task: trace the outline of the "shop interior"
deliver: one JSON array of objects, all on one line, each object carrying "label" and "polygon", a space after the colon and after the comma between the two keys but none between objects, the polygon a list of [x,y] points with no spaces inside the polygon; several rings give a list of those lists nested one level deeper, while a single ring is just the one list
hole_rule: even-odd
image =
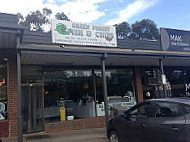
[{"label": "shop interior", "polygon": [[[187,67],[165,67],[164,70],[166,77],[167,84],[166,85],[166,96],[169,97],[186,97],[190,96],[189,92],[190,90],[189,82],[190,78],[190,69]],[[142,68],[141,71],[141,76],[143,88],[143,95],[144,99],[148,99],[157,98],[163,97],[164,93],[163,91],[163,87],[161,77],[161,73],[159,68],[153,67],[149,67],[147,68]]]},{"label": "shop interior", "polygon": [[[36,84],[43,83],[43,88],[42,95],[44,95],[44,118],[46,123],[58,121],[61,121],[60,111],[61,107],[65,107],[65,116],[64,120],[70,120],[87,118],[105,115],[104,108],[104,99],[102,85],[102,75],[100,69],[79,69],[51,68],[31,67],[22,67],[22,84]],[[122,69],[107,69],[106,74],[108,93],[108,107],[117,106],[129,107],[133,106],[136,102],[135,92],[134,77],[132,68],[126,68]],[[64,105],[62,103],[63,101]]]}]

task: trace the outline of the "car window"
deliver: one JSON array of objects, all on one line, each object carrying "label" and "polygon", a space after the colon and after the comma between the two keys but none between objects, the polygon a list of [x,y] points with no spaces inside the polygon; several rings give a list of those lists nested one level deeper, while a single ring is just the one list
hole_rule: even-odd
[{"label": "car window", "polygon": [[167,102],[157,102],[156,105],[155,111],[154,113],[155,117],[175,117],[183,115],[184,113],[183,107],[179,104]]},{"label": "car window", "polygon": [[190,114],[190,106],[185,105],[184,108],[185,108],[185,112],[186,114]]},{"label": "car window", "polygon": [[133,109],[129,112],[130,114],[130,116],[136,116],[138,118],[147,118],[152,116],[152,105],[153,107],[152,103],[146,103],[144,104],[143,104]]}]

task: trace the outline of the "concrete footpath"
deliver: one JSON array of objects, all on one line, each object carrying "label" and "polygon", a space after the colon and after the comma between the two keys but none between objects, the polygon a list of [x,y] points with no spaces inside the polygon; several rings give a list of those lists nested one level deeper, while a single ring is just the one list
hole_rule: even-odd
[{"label": "concrete footpath", "polygon": [[[94,128],[96,129],[91,129],[77,130],[65,132],[55,133],[49,133],[51,134],[43,133],[37,133],[24,135],[23,140],[25,142],[108,142],[106,135],[106,131],[105,128]],[[17,138],[2,138],[3,142],[17,142]]]}]

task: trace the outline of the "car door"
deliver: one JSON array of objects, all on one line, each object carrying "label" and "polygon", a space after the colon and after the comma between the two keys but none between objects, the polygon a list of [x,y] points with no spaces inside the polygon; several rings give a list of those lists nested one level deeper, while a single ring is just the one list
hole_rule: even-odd
[{"label": "car door", "polygon": [[165,102],[155,102],[154,113],[154,117],[151,117],[147,126],[147,142],[175,142],[176,140],[176,139],[182,130],[184,126],[185,122],[184,111],[183,106],[177,103]]},{"label": "car door", "polygon": [[123,142],[146,142],[144,141],[144,137],[146,134],[146,125],[148,124],[149,118],[152,114],[152,104],[151,102],[147,102],[138,105],[127,112],[128,116],[127,117],[122,123],[122,125],[120,125],[120,133],[122,141]]}]

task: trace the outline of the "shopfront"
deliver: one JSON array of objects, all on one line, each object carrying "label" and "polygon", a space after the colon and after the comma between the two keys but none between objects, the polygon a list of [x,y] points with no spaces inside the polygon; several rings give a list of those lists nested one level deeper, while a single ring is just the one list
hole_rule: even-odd
[{"label": "shopfront", "polygon": [[[59,37],[53,41],[51,33],[26,32],[22,33],[23,29],[19,27],[20,32],[16,31],[14,38],[10,38],[10,35],[6,37],[7,41],[1,46],[0,59],[0,126],[5,127],[6,134],[0,129],[0,137],[17,136],[21,137],[22,133],[29,133],[45,131],[46,133],[92,128],[105,127],[110,114],[110,107],[123,107],[127,109],[139,102],[148,99],[167,97],[188,97],[190,93],[190,53],[187,51],[173,51],[161,49],[160,43],[153,41],[119,40],[112,41],[114,35],[110,34],[101,34],[101,32],[109,32],[111,28],[92,26],[99,40],[92,40],[85,42],[91,45],[82,45],[85,38],[81,38],[84,28],[89,28],[91,24],[79,24],[75,23],[70,25],[75,29],[68,29],[63,33],[59,30],[60,26],[55,28],[57,33],[70,34],[75,37],[66,37],[63,41]],[[1,42],[5,37],[2,26],[0,36]],[[162,79],[164,73],[166,77],[166,81],[164,87]],[[60,41],[69,42],[73,42],[73,44],[57,43]],[[87,31],[88,39],[94,33]],[[160,61],[162,61],[164,71],[161,70]],[[107,38],[101,43],[99,39]],[[7,16],[11,19],[6,13],[3,17]],[[11,27],[6,27],[9,29],[12,31]],[[12,43],[8,47],[7,43]]]},{"label": "shopfront", "polygon": [[[73,52],[73,55],[67,54],[71,49],[65,48],[66,49],[59,49],[59,53],[51,50],[47,51],[42,50],[38,53],[30,50],[23,50],[21,58],[22,64],[22,89],[24,84],[31,88],[36,86],[40,87],[41,96],[43,101],[41,103],[42,105],[40,109],[37,109],[36,113],[41,110],[42,115],[41,120],[35,120],[40,123],[41,129],[46,132],[54,132],[77,129],[97,127],[105,127],[105,112],[102,76],[101,63],[102,52],[100,55],[92,53],[81,56],[81,52],[80,54]],[[108,109],[113,106],[121,106],[126,108],[126,109],[143,100],[147,99],[164,97],[163,94],[163,87],[161,78],[161,74],[158,57],[151,58],[147,56],[134,57],[130,55],[126,56],[121,55],[117,56],[112,53],[107,55],[105,76],[106,74]],[[181,77],[185,73],[181,73],[179,69],[183,70],[188,68],[188,60],[178,57],[178,61],[175,61],[171,67],[170,63],[176,60],[172,58],[168,59],[163,59],[163,63],[168,66],[164,66],[164,71],[166,75],[167,83],[166,89],[168,97],[172,97],[183,96],[179,93],[175,94],[179,91],[184,90],[185,85]],[[60,103],[58,103],[64,99],[65,115],[65,119],[61,121]],[[28,123],[29,123],[30,127],[35,128],[33,125],[33,121],[25,123],[27,127]],[[40,129],[32,129],[33,132],[40,131]],[[183,65],[179,66],[179,62],[183,62]],[[24,132],[29,133],[26,127]],[[37,114],[35,116],[40,116],[41,114]],[[146,95],[150,92],[150,96]],[[85,47],[82,47],[84,52]]]},{"label": "shopfront", "polygon": [[[44,130],[44,123],[46,127],[50,124],[57,122],[73,121],[73,123],[82,119],[100,118],[103,119],[105,115],[104,97],[103,93],[102,82],[102,73],[100,68],[84,67],[50,67],[28,66],[22,66],[22,91],[23,101],[22,105],[23,125],[23,129],[25,133],[26,133]],[[123,67],[117,68],[111,67],[106,70],[106,76],[108,95],[108,102],[109,114],[110,112],[110,107],[117,106],[129,108],[135,104],[136,104],[135,79],[134,77],[133,68],[129,68]],[[60,101],[64,101],[65,113],[64,120],[61,119],[61,112]],[[105,122],[104,124],[101,126],[105,126]],[[42,117],[43,113],[45,115]]]}]

